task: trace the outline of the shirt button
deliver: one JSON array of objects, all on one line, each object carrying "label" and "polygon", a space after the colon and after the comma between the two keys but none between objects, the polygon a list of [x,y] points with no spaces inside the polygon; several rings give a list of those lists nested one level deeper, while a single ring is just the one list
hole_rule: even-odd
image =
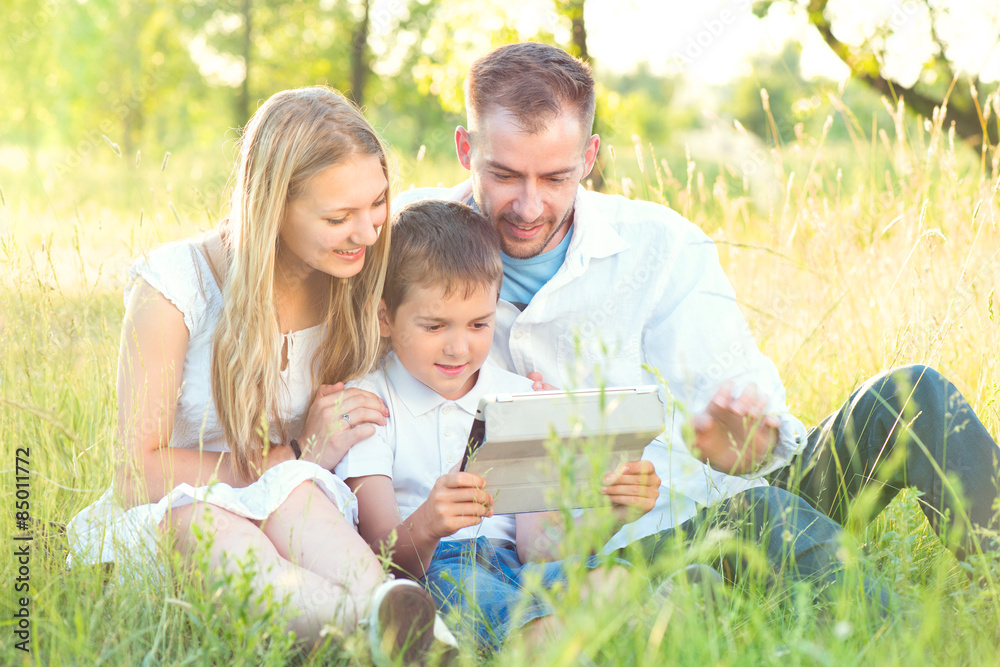
[{"label": "shirt button", "polygon": [[514,333],[514,338],[517,339],[521,339],[523,336],[523,332],[519,330]]},{"label": "shirt button", "polygon": [[444,435],[446,436],[450,436],[452,433],[451,429],[450,428],[446,428],[444,431]]}]

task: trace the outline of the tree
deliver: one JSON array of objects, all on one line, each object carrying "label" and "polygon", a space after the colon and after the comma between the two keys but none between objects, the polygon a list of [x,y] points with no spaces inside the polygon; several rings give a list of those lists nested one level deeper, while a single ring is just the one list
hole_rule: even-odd
[{"label": "tree", "polygon": [[353,34],[351,54],[351,94],[354,101],[359,107],[364,104],[366,83],[370,70],[368,59],[369,48],[368,43],[370,24],[370,0],[362,0],[361,17],[358,21]]},{"label": "tree", "polygon": [[166,5],[135,0],[90,0],[84,3],[71,2],[61,5],[44,37],[51,41],[56,61],[48,75],[59,89],[52,98],[49,109],[56,119],[61,138],[74,149],[68,153],[90,153],[92,145],[103,146],[105,142],[117,153],[133,156],[144,137],[155,136],[160,140],[171,141],[189,131],[176,117],[188,111],[188,97],[198,99],[204,91],[198,87],[202,79],[178,35],[177,16]]},{"label": "tree", "polygon": [[[986,102],[988,95],[977,73],[968,74],[968,85],[959,84],[962,79],[948,56],[951,44],[943,37],[941,28],[947,23],[949,9],[927,0],[910,0],[900,5],[881,22],[874,35],[860,44],[852,44],[839,37],[835,27],[836,3],[832,6],[829,0],[758,0],[753,9],[758,16],[764,16],[773,4],[789,3],[805,7],[810,22],[833,51],[850,69],[853,76],[892,100],[903,99],[907,107],[926,118],[934,118],[936,108],[945,111],[945,125],[954,124],[956,134],[970,142],[996,145],[1000,139],[1000,129],[995,118],[989,123],[979,100]],[[926,11],[928,36],[933,46],[929,59],[924,63],[922,74],[914,83],[907,85],[892,77],[885,69],[886,45],[897,32],[902,34],[902,29],[913,30],[913,16]]]},{"label": "tree", "polygon": [[55,64],[56,52],[52,40],[45,38],[57,20],[56,9],[48,4],[39,5],[31,0],[11,0],[5,11],[5,19],[0,25],[0,60],[5,66],[0,81],[0,96],[14,104],[5,104],[0,112],[0,123],[4,128],[2,135],[7,142],[12,139],[24,146],[32,162],[36,162],[37,152],[44,138],[52,101],[56,98]]},{"label": "tree", "polygon": [[[593,61],[588,51],[584,9],[585,0],[555,0],[556,11],[561,16],[569,20],[571,28],[571,44],[568,50],[570,54],[593,66]],[[595,166],[590,176],[592,187],[598,191],[604,190],[603,157],[599,153]],[[601,125],[600,118],[595,109],[595,116],[593,126],[595,133],[600,133]]]},{"label": "tree", "polygon": [[188,38],[200,41],[216,55],[242,66],[242,78],[224,84],[236,89],[232,97],[234,123],[241,127],[255,110],[258,102],[285,88],[325,83],[345,92],[350,91],[358,104],[363,104],[363,92],[368,74],[368,0],[343,0],[319,3],[300,0],[223,0],[207,4],[199,0],[186,0]]},{"label": "tree", "polygon": [[568,52],[589,64],[591,60],[587,45],[587,35],[585,22],[584,9],[585,0],[555,0],[556,11],[561,15],[569,19],[571,27],[571,46]]},{"label": "tree", "polygon": [[678,88],[679,79],[655,73],[648,62],[642,61],[630,73],[606,73],[599,77],[602,93],[599,97],[602,115],[600,131],[602,142],[611,145],[617,141],[630,146],[634,136],[645,145],[661,146],[667,144],[678,130],[697,126],[700,110],[676,102],[675,98]]}]

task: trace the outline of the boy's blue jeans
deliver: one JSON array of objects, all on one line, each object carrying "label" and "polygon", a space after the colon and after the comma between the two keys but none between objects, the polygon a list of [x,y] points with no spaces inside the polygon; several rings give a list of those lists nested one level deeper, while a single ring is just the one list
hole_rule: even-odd
[{"label": "boy's blue jeans", "polygon": [[[511,631],[535,619],[552,613],[552,607],[538,592],[549,590],[566,580],[564,561],[521,564],[514,544],[506,541],[494,541],[481,537],[475,540],[441,541],[424,576],[424,583],[434,596],[440,610],[445,613],[459,612],[461,626],[456,628],[460,634],[473,634],[480,649],[497,650]],[[587,564],[591,567],[596,565],[596,559],[590,559]]]}]

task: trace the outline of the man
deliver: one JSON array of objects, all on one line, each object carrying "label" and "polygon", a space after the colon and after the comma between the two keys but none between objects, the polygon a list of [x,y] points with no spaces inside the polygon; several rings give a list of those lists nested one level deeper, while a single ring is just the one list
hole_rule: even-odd
[{"label": "man", "polygon": [[[997,446],[955,387],[929,368],[911,367],[879,376],[862,386],[843,407],[810,432],[788,412],[778,370],[758,349],[735,302],[735,294],[720,267],[714,245],[698,228],[664,206],[586,191],[579,186],[596,160],[600,138],[591,132],[594,104],[593,80],[588,68],[557,48],[531,43],[502,46],[474,63],[466,84],[468,126],[456,129],[457,156],[472,178],[451,190],[419,190],[404,194],[397,203],[432,197],[467,201],[492,220],[502,235],[505,271],[493,356],[504,368],[562,388],[627,385],[664,381],[668,408],[664,435],[647,448],[646,455],[663,481],[656,509],[620,530],[605,547],[614,551],[636,541],[653,557],[670,531],[736,515],[747,520],[754,536],[786,520],[788,506],[795,506],[802,545],[767,544],[772,561],[809,558],[806,544],[815,538],[831,560],[840,535],[767,481],[802,494],[835,520],[844,521],[849,500],[868,484],[880,484],[882,507],[907,483],[921,489],[923,509],[938,533],[959,537],[948,541],[960,556],[973,545],[979,529],[997,527],[991,509],[997,494]],[[898,450],[906,465],[884,477],[880,463]],[[941,472],[957,476],[966,495],[957,495]],[[684,439],[686,424],[694,435]],[[832,564],[817,563],[817,572]]]}]

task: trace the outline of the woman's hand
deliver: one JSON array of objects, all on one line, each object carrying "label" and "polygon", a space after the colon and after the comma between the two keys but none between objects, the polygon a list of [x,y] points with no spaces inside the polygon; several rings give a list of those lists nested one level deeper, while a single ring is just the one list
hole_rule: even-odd
[{"label": "woman's hand", "polygon": [[332,385],[321,385],[309,410],[302,435],[298,440],[302,453],[302,459],[315,462],[328,470],[334,468],[352,446],[374,435],[375,431],[374,424],[386,425],[389,413],[381,399],[371,392],[356,388],[345,389],[342,381]]},{"label": "woman's hand", "polygon": [[438,540],[449,536],[461,529],[479,524],[483,518],[492,516],[493,499],[485,490],[486,483],[482,477],[466,472],[456,472],[443,475],[437,479],[425,502],[414,512],[406,522],[412,531],[422,532],[428,539]]}]

